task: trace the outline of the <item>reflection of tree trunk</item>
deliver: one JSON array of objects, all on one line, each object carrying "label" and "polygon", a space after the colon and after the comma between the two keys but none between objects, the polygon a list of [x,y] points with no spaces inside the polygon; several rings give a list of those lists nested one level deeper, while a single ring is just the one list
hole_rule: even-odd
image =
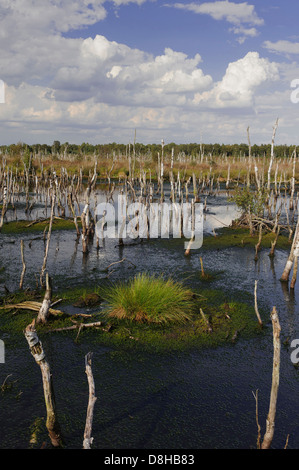
[{"label": "reflection of tree trunk", "polygon": [[262,225],[260,222],[259,231],[259,237],[257,245],[255,247],[256,251],[255,256],[255,261],[259,260],[258,259],[258,253],[260,250],[262,239]]},{"label": "reflection of tree trunk", "polygon": [[295,256],[294,265],[293,274],[290,286],[291,289],[294,289],[295,287],[296,280],[297,276],[298,262],[298,258],[299,257]]},{"label": "reflection of tree trunk", "polygon": [[261,326],[262,328],[263,324],[258,310],[257,297],[257,286],[258,282],[256,279],[255,281],[254,297],[255,301],[255,312],[257,316],[260,327]]},{"label": "reflection of tree trunk", "polygon": [[32,354],[35,360],[40,367],[42,375],[45,402],[47,413],[47,419],[46,424],[53,447],[61,447],[62,441],[59,423],[56,417],[55,404],[55,400],[51,374],[49,365],[46,358],[41,342],[40,342],[35,329],[35,320],[29,325],[28,325],[25,331],[25,336]]},{"label": "reflection of tree trunk", "polygon": [[272,383],[270,401],[269,410],[266,422],[266,430],[263,441],[261,447],[263,449],[269,449],[273,440],[275,424],[275,420],[277,399],[279,385],[280,367],[280,332],[281,330],[278,315],[275,307],[274,306],[271,315],[272,324],[273,328],[273,346],[274,350],[273,357]]},{"label": "reflection of tree trunk", "polygon": [[19,286],[21,290],[23,288],[24,276],[25,276],[26,266],[24,256],[24,242],[25,241],[21,240],[21,253],[22,263],[23,267],[21,275],[20,284]]}]

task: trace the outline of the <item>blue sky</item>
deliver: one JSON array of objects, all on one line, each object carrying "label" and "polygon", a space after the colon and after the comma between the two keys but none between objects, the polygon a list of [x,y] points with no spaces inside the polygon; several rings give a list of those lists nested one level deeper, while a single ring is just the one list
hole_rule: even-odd
[{"label": "blue sky", "polygon": [[299,103],[291,102],[291,81],[299,77],[298,59],[299,55],[298,3],[290,0],[215,1],[107,0],[42,0],[0,0],[0,78],[5,82],[5,103],[0,104],[0,144],[7,144],[22,141],[29,143],[52,143],[55,139],[62,142],[83,143],[132,142],[136,128],[137,141],[145,143],[160,142],[205,142],[234,143],[247,142],[246,128],[250,127],[251,141],[258,144],[271,142],[273,124],[279,117],[279,125],[275,140],[279,144],[298,144]]}]

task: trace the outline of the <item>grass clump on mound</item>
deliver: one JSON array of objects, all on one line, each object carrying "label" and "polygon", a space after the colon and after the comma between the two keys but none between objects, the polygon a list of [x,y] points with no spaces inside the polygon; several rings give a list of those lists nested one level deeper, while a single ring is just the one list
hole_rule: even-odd
[{"label": "grass clump on mound", "polygon": [[166,280],[162,277],[155,277],[144,273],[136,276],[127,283],[121,283],[102,289],[101,296],[106,304],[104,311],[108,317],[123,320],[123,319],[143,323],[167,324],[174,323],[183,323],[190,320],[194,307],[193,292],[181,284],[170,279]]}]

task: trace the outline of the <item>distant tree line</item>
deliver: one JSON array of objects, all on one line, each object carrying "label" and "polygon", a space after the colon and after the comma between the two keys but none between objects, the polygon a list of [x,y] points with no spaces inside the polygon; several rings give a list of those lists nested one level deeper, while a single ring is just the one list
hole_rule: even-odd
[{"label": "distant tree line", "polygon": [[[56,139],[52,145],[42,144],[29,145],[21,142],[14,144],[0,146],[1,153],[11,156],[17,156],[31,153],[35,155],[51,155],[56,158],[60,156],[69,154],[78,156],[78,159],[84,155],[96,155],[99,157],[104,157],[116,155],[127,155],[135,151],[136,155],[151,155],[154,159],[162,150],[161,144],[144,144],[140,143],[130,144],[120,144],[115,142],[107,144],[91,144],[83,142],[82,144],[61,143]],[[164,154],[170,154],[173,150],[175,156],[182,154],[195,157],[203,154],[214,156],[227,155],[228,157],[233,156],[248,156],[249,152],[249,148],[247,144],[243,143],[239,144],[221,144],[217,143],[211,144],[203,144],[195,143],[181,144],[169,143],[164,145]],[[278,145],[274,147],[275,156],[279,158],[290,157],[296,147],[295,145]],[[263,144],[261,145],[252,145],[251,150],[252,156],[270,156],[271,150],[271,144]]]}]

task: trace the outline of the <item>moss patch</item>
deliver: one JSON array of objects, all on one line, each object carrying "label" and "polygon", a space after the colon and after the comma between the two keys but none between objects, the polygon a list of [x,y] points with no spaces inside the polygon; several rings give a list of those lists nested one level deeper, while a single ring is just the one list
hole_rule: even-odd
[{"label": "moss patch", "polygon": [[[51,334],[54,340],[56,335],[68,337],[80,343],[99,344],[119,350],[137,351],[142,350],[161,352],[172,351],[184,351],[196,348],[216,347],[225,344],[232,344],[240,339],[248,339],[264,333],[267,328],[261,329],[258,324],[254,309],[245,299],[241,301],[230,298],[223,291],[206,289],[199,292],[194,291],[194,310],[190,316],[190,321],[183,324],[162,325],[139,323],[127,320],[107,319],[103,314],[100,306],[89,318],[81,317],[74,318],[77,321],[83,323],[102,321],[101,327],[83,329],[78,336],[78,329],[67,331],[48,333],[53,329],[68,327],[74,325],[74,319],[69,315],[50,316],[48,324],[36,326],[42,340],[44,334]],[[5,337],[6,347],[15,347],[23,338],[23,332],[26,327],[36,316],[36,312],[21,310],[8,310],[0,310],[0,337]],[[22,301],[33,297],[40,302],[43,297],[43,292],[23,292],[2,300],[2,304]],[[72,305],[82,297],[82,288],[70,290],[64,300],[56,307],[63,311],[63,306]],[[83,296],[87,299],[92,292],[86,289]],[[57,293],[53,301],[59,298],[63,298],[63,293]],[[86,313],[83,308],[81,313]]]},{"label": "moss patch", "polygon": [[[249,229],[237,228],[231,228],[225,227],[217,231],[217,236],[208,236],[204,237],[202,249],[219,249],[231,247],[254,247],[258,242],[259,236],[257,232],[254,236],[250,236]],[[276,248],[279,249],[284,249],[288,250],[290,248],[291,244],[287,236],[280,234],[278,238]],[[269,233],[263,234],[262,238],[261,247],[271,249],[271,244],[275,239],[275,233]]]},{"label": "moss patch", "polygon": [[[3,225],[1,233],[4,234],[35,233],[38,232],[42,232],[48,227],[49,223],[49,219],[32,224],[30,221],[24,220],[8,222]],[[75,227],[73,219],[53,219],[52,231],[59,230],[75,230]],[[78,219],[78,224],[80,227],[81,223]]]}]

